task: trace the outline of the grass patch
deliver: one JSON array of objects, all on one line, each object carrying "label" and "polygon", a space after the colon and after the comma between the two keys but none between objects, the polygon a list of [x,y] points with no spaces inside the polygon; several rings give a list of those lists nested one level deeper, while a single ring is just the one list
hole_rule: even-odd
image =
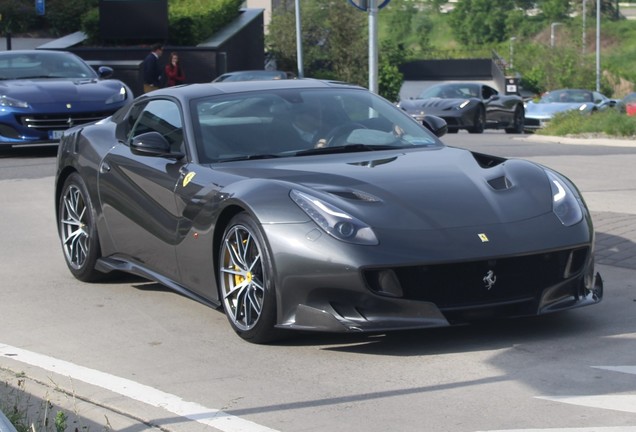
[{"label": "grass patch", "polygon": [[544,129],[537,131],[538,134],[556,136],[579,135],[604,135],[613,137],[628,138],[636,139],[636,117],[631,117],[613,109],[609,109],[604,111],[588,115],[582,114],[577,111],[573,111],[557,114]]},{"label": "grass patch", "polygon": [[[0,410],[18,432],[90,432],[89,422],[80,417],[74,395],[69,395],[57,390],[57,386],[53,382],[53,387],[41,385],[41,389],[35,390],[31,386],[38,386],[23,373],[15,373],[5,369],[0,369],[0,372],[5,372],[0,378]],[[105,432],[113,431],[109,424],[103,428],[93,429]],[[62,409],[60,403],[67,407]],[[42,396],[35,395],[43,392]]]}]

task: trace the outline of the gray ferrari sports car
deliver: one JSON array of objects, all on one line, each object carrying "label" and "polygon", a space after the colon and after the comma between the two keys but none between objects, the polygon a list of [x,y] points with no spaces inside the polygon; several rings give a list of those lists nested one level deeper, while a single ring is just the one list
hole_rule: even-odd
[{"label": "gray ferrari sports car", "polygon": [[469,82],[449,82],[434,85],[426,89],[415,98],[402,100],[398,103],[399,107],[406,111],[419,121],[426,115],[434,115],[442,118],[448,123],[448,131],[452,133],[464,128],[470,133],[481,133],[486,129],[503,129],[508,133],[524,133],[525,112],[523,99],[517,95],[502,95],[495,89],[487,85]]},{"label": "gray ferrari sports car", "polygon": [[340,83],[303,79],[200,84],[158,90],[141,96],[106,120],[66,130],[59,145],[55,191],[57,223],[64,257],[71,273],[81,281],[94,281],[113,271],[129,272],[160,283],[211,306],[223,309],[233,329],[244,339],[257,343],[271,342],[290,329],[336,332],[371,332],[443,326],[486,318],[536,315],[598,303],[603,295],[602,277],[594,272],[592,220],[579,191],[566,177],[546,167],[526,161],[496,157],[445,146],[439,139],[447,124],[439,117],[423,117],[425,127],[396,106],[363,88]]}]

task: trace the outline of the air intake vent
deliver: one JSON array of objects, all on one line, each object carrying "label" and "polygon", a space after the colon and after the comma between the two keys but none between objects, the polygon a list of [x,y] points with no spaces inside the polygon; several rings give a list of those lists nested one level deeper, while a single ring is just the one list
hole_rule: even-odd
[{"label": "air intake vent", "polygon": [[473,152],[472,154],[474,158],[477,162],[482,168],[491,168],[496,166],[506,161],[507,159],[494,156],[478,153]]},{"label": "air intake vent", "polygon": [[381,200],[376,197],[372,195],[360,191],[344,190],[330,190],[329,193],[340,197],[349,200],[361,201],[370,202],[378,202]]},{"label": "air intake vent", "polygon": [[512,187],[512,183],[508,180],[508,178],[504,176],[500,176],[500,177],[495,178],[488,181],[489,184],[493,189],[498,190],[504,190],[509,189]]}]

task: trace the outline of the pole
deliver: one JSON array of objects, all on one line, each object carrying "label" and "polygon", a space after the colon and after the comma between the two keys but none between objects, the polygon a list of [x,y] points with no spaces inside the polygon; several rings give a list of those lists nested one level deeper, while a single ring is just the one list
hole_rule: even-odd
[{"label": "pole", "polygon": [[368,0],[369,24],[369,90],[377,94],[379,90],[378,79],[378,59],[377,36],[377,19],[378,11],[377,0]]},{"label": "pole", "polygon": [[552,23],[551,24],[550,43],[551,48],[554,48],[555,46],[555,27],[559,25],[561,25],[562,24],[558,22],[554,22]]},{"label": "pole", "polygon": [[296,31],[297,57],[298,78],[304,78],[303,63],[302,37],[301,23],[300,8],[300,0],[295,0],[295,9]]},{"label": "pole", "polygon": [[509,69],[512,70],[514,69],[513,61],[514,57],[514,43],[516,39],[516,37],[510,37],[510,60]]},{"label": "pole", "polygon": [[597,3],[597,8],[596,12],[597,16],[596,29],[596,91],[600,91],[600,36],[601,14],[601,1],[597,0],[596,5]]},{"label": "pole", "polygon": [[587,14],[586,10],[586,6],[587,0],[582,0],[582,55],[585,55],[586,49],[586,14]]}]

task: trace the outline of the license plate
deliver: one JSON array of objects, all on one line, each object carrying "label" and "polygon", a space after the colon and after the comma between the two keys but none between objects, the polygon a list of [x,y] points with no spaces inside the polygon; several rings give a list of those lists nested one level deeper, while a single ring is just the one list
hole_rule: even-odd
[{"label": "license plate", "polygon": [[59,140],[62,136],[64,132],[64,130],[52,130],[54,131],[49,131],[49,138],[52,139]]}]

